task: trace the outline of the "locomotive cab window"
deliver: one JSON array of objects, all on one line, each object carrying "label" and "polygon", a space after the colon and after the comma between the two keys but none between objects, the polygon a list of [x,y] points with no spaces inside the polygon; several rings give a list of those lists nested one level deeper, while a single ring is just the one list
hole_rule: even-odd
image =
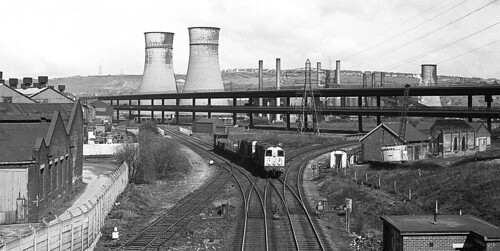
[{"label": "locomotive cab window", "polygon": [[283,157],[284,155],[284,151],[282,150],[278,150],[278,157]]},{"label": "locomotive cab window", "polygon": [[272,156],[272,150],[266,150],[265,152],[265,156]]}]

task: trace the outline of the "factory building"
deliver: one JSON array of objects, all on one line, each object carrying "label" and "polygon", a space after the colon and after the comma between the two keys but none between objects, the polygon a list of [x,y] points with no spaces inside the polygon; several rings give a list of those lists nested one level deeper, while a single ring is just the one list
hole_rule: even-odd
[{"label": "factory building", "polygon": [[71,141],[59,111],[55,111],[51,117],[28,115],[13,121],[5,122],[0,122],[0,171],[0,224],[5,224],[27,222],[36,222],[45,213],[49,206],[61,199],[63,195],[68,194],[72,191],[73,169],[72,171]]},{"label": "factory building", "polygon": [[[36,221],[37,217],[45,212],[45,204],[59,201],[62,195],[72,191],[75,186],[79,186],[82,182],[83,166],[83,144],[85,131],[84,124],[83,111],[79,101],[72,104],[26,104],[0,103],[0,156],[0,197],[0,224],[17,222]],[[19,204],[14,208],[12,201]],[[16,213],[24,213],[16,216]]]},{"label": "factory building", "polygon": [[476,217],[469,215],[437,215],[435,218],[434,215],[400,215],[396,216],[380,216],[383,223],[383,251],[415,251],[426,250],[430,251],[434,250],[438,251],[455,250],[494,251],[500,250],[500,228]]},{"label": "factory building", "polygon": [[93,111],[94,111],[93,115],[96,124],[111,123],[112,123],[113,119],[113,113],[114,111],[112,106],[100,100],[95,100],[87,104],[91,106]]}]

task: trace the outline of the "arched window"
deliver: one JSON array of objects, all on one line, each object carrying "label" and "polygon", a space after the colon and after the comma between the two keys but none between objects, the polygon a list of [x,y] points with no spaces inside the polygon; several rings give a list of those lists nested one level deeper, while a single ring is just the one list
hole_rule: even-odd
[{"label": "arched window", "polygon": [[461,149],[462,147],[462,151],[466,151],[467,147],[466,137],[464,135],[462,138],[462,142],[461,147],[462,145]]},{"label": "arched window", "polygon": [[454,137],[453,142],[453,151],[456,151],[454,152],[458,151],[458,141],[457,137]]}]

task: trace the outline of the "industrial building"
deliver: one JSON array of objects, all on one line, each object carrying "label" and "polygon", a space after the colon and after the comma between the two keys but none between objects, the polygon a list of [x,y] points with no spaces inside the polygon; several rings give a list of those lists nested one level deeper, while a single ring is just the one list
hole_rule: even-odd
[{"label": "industrial building", "polygon": [[463,250],[486,251],[500,250],[500,228],[476,217],[469,215],[430,215],[400,215],[396,216],[381,216],[383,224],[383,251],[415,251],[426,250],[430,251]]},{"label": "industrial building", "polygon": [[89,102],[87,105],[92,107],[93,113],[93,118],[95,119],[95,123],[98,124],[108,123],[112,123],[113,119],[113,111],[114,111],[112,106],[100,100],[96,100]]},{"label": "industrial building", "polygon": [[62,200],[64,194],[72,192],[74,187],[82,184],[84,125],[83,112],[79,101],[73,104],[26,104],[0,103],[0,163],[0,224],[24,222],[37,222],[39,217],[46,213],[47,206]]},{"label": "industrial building", "polygon": [[[444,120],[438,120],[431,122],[422,122],[417,125],[417,129],[421,130],[425,134],[430,138],[430,149],[429,153],[434,157],[439,157],[443,158],[461,156],[467,156],[474,155],[477,150],[475,142],[476,142],[476,134],[475,129],[464,120],[456,119],[448,119]],[[483,138],[486,133],[479,125],[478,130],[480,129],[480,132]],[[482,148],[486,149],[488,146],[484,146],[481,140]]]},{"label": "industrial building", "polygon": [[13,88],[9,87],[9,86],[4,84],[0,84],[0,103],[35,103],[35,101]]},{"label": "industrial building", "polygon": [[406,128],[405,139],[406,143],[402,141],[399,135],[400,123],[382,123],[369,132],[359,140],[362,148],[362,153],[359,160],[363,162],[370,161],[382,161],[381,148],[386,146],[405,145],[407,146],[408,157],[408,161],[428,158],[427,157],[429,149],[428,148],[429,138],[423,134],[410,124],[407,124]]}]

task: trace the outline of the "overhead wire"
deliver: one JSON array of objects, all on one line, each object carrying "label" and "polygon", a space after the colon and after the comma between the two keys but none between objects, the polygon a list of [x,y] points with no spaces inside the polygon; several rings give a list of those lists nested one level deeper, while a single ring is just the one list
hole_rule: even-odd
[{"label": "overhead wire", "polygon": [[[379,46],[395,39],[411,31],[440,16],[464,3],[469,0],[464,0],[455,5],[424,21],[412,27],[407,29],[402,32],[395,35],[390,38],[376,44],[365,49],[361,51],[344,58],[341,60],[346,60],[353,57],[363,53]],[[418,15],[420,15],[424,14],[428,11],[425,11]],[[429,10],[434,8],[438,6],[438,5],[429,9]],[[443,3],[447,1],[442,2]]]},{"label": "overhead wire", "polygon": [[499,21],[480,30],[475,32],[456,40],[446,44],[427,52],[418,55],[391,65],[387,67],[382,67],[375,70],[383,70],[381,69],[389,70],[405,65],[419,59],[431,54],[447,48],[460,42],[476,35],[482,32],[492,28],[500,24],[500,21]]},{"label": "overhead wire", "polygon": [[500,39],[496,40],[495,40],[489,43],[474,49],[458,55],[443,61],[438,62],[438,64],[440,64],[453,60],[457,58],[473,52],[488,46],[498,42],[500,42]]},{"label": "overhead wire", "polygon": [[[412,20],[432,10],[448,1],[449,0],[445,0],[440,3],[408,19],[395,26],[384,31],[376,35],[372,38],[373,40],[388,32],[393,30],[401,26],[402,26]],[[361,51],[343,58],[342,59],[342,60],[346,60],[350,58],[354,57],[376,47],[381,44],[391,40],[396,37],[393,37],[389,39],[377,44],[370,47]],[[447,11],[457,6],[461,3],[460,3],[447,10]],[[424,23],[430,20],[429,18],[428,20],[424,21]],[[441,13],[436,16],[438,16],[444,13]],[[462,3],[468,1],[466,0],[462,2]],[[413,27],[409,29],[412,29],[416,26]],[[432,19],[435,17],[431,18]]]},{"label": "overhead wire", "polygon": [[424,38],[445,28],[471,15],[477,12],[498,1],[499,0],[494,0],[478,8],[473,11],[466,14],[442,26],[435,29],[407,42],[400,45],[395,48],[392,48],[374,56],[363,62],[357,64],[356,66],[364,65],[365,64],[373,61],[389,54],[394,53],[394,52],[418,41]]}]

